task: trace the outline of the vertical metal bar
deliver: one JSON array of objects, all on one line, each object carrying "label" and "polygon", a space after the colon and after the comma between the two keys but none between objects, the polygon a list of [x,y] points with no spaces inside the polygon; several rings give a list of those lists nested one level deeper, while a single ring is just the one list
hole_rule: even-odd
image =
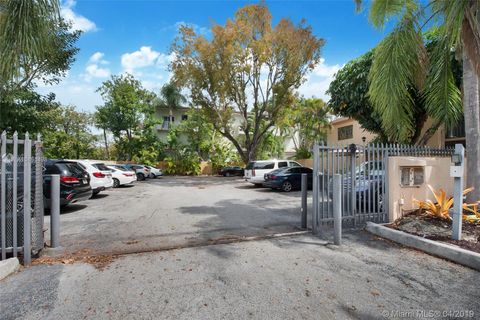
[{"label": "vertical metal bar", "polygon": [[326,187],[328,183],[328,174],[325,170],[324,159],[325,161],[325,153],[328,152],[328,148],[327,150],[322,143],[321,163],[322,181],[321,191],[322,193],[321,216],[319,214],[320,220],[323,220],[325,209],[325,200],[327,200],[327,205],[329,200],[329,195],[325,194],[326,190]]},{"label": "vertical metal bar", "polygon": [[24,239],[23,250],[24,264],[28,266],[31,262],[31,178],[31,142],[28,132],[25,134],[24,147],[24,178],[23,199],[24,221]]},{"label": "vertical metal bar", "polygon": [[318,211],[319,197],[319,167],[318,163],[319,159],[319,147],[317,141],[314,145],[313,155],[314,159],[313,166],[313,203],[312,226],[312,230],[313,234],[317,234],[317,225],[318,217],[319,209]]},{"label": "vertical metal bar", "polygon": [[41,137],[39,133],[37,136],[37,140],[35,143],[35,193],[34,197],[35,201],[34,210],[34,225],[32,229],[32,233],[35,237],[32,242],[35,250],[43,248],[44,244],[43,234],[44,218],[43,189],[43,152],[42,143],[40,139]]},{"label": "vertical metal bar", "polygon": [[355,226],[357,222],[356,209],[356,194],[355,189],[356,163],[356,148],[353,144],[350,148],[350,164],[351,170],[350,168],[351,174],[350,178],[351,186],[351,199],[350,197],[351,205],[351,211],[353,218],[353,222],[354,226]]},{"label": "vertical metal bar", "polygon": [[[302,194],[301,209],[301,228],[306,229],[307,227],[307,202],[308,182],[308,175],[304,173],[304,174],[301,175],[301,190]],[[52,230],[53,228],[53,223],[52,225]],[[58,196],[59,198],[59,193]]]},{"label": "vertical metal bar", "polygon": [[388,169],[390,155],[387,147],[387,151],[383,150],[383,143],[382,145],[383,160],[384,170],[384,179],[382,179],[382,218],[383,222],[388,222],[389,210],[389,167]]},{"label": "vertical metal bar", "polygon": [[334,229],[334,245],[341,245],[342,223],[342,201],[341,203],[342,195],[342,186],[341,188],[342,180],[342,176],[339,174],[333,174],[333,207]]},{"label": "vertical metal bar", "polygon": [[[60,246],[59,236],[60,232],[60,175],[55,174],[51,176],[51,196],[50,194],[51,205],[50,209],[51,215],[51,247],[56,248]],[[306,201],[306,188],[304,191],[302,188],[302,211],[305,209],[306,212],[306,202],[304,207],[303,198],[303,192],[305,192],[305,203]],[[302,214],[302,227],[303,225],[303,212]],[[303,183],[302,186],[303,189]],[[306,220],[305,223],[306,226]]]},{"label": "vertical metal bar", "polygon": [[327,181],[326,192],[328,200],[328,201],[326,204],[325,211],[324,209],[323,214],[326,215],[322,218],[329,218],[329,214],[330,198],[331,193],[330,192],[330,182],[331,180],[329,166],[329,160],[330,154],[332,150],[328,148],[325,160],[326,163],[325,164],[327,175]]},{"label": "vertical metal bar", "polygon": [[384,170],[383,165],[380,168],[380,160],[381,162],[380,155],[380,150],[378,142],[376,145],[376,153],[377,173],[375,185],[376,189],[376,196],[375,200],[376,208],[376,222],[380,222],[380,215],[381,211],[380,206],[380,196],[379,198],[380,190],[379,191],[380,184],[380,179],[384,179],[384,172],[380,172]]},{"label": "vertical metal bar", "polygon": [[18,133],[15,131],[13,135],[13,180],[12,211],[13,225],[12,223],[13,229],[13,254],[16,258],[18,254],[17,252],[18,248],[17,231],[17,200],[18,196],[17,193],[18,175],[17,171],[18,171],[17,165],[18,161]]},{"label": "vertical metal bar", "polygon": [[368,155],[369,165],[368,184],[368,195],[367,193],[368,200],[368,212],[369,220],[373,213],[372,206],[373,199],[372,198],[373,185],[372,178],[374,173],[375,175],[375,162],[372,156],[372,147],[369,143],[368,148]]},{"label": "vertical metal bar", "polygon": [[[346,208],[345,197],[345,187],[343,183],[344,182],[345,172],[345,150],[343,145],[340,146],[341,150],[341,156],[342,172],[341,170],[342,178],[342,187],[341,185],[342,191],[342,209],[344,209]],[[344,216],[344,210],[342,210],[342,216]]]},{"label": "vertical metal bar", "polygon": [[5,162],[6,158],[6,143],[7,145],[6,137],[6,133],[4,130],[1,135],[1,178],[0,185],[1,193],[0,198],[0,202],[1,222],[0,220],[1,228],[1,260],[6,260],[6,166]]}]

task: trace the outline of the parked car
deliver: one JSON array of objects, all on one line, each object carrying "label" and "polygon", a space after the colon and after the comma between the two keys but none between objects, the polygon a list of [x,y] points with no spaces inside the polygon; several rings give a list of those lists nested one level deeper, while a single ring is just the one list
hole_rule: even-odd
[{"label": "parked car", "polygon": [[87,171],[90,177],[90,183],[92,190],[93,195],[95,195],[102,191],[107,189],[113,187],[113,181],[111,172],[109,168],[103,163],[99,162],[95,162],[87,160],[72,160],[77,163],[86,171]]},{"label": "parked car", "polygon": [[151,166],[145,166],[150,169],[150,173],[149,177],[153,179],[159,177],[163,176],[163,174],[162,170]]},{"label": "parked car", "polygon": [[313,174],[313,169],[306,167],[295,167],[289,168],[287,167],[274,170],[264,175],[265,182],[263,184],[264,186],[269,187],[273,189],[280,189],[286,192],[289,192],[293,190],[297,190],[301,188],[301,178],[302,174],[307,174],[307,182],[308,188],[312,188]]},{"label": "parked car", "polygon": [[[366,161],[356,167],[354,179],[354,188],[357,210],[371,209],[376,210],[383,208],[383,191],[384,177],[385,173],[383,163],[382,161]],[[344,202],[351,201],[350,197],[352,186],[352,175],[345,175],[342,182],[344,193],[343,191]],[[333,181],[330,177],[328,188],[328,195],[331,200],[333,197]]]},{"label": "parked car", "polygon": [[60,174],[60,204],[62,207],[72,203],[89,199],[92,195],[92,189],[90,185],[90,175],[78,164],[76,162],[64,160],[47,160],[44,165],[44,175],[43,184],[44,204],[45,208],[49,208],[51,203],[51,174]]},{"label": "parked car", "polygon": [[235,176],[244,176],[244,170],[242,167],[236,166],[228,166],[230,167],[225,167],[219,170],[219,175],[223,175],[224,177]]},{"label": "parked car", "polygon": [[244,177],[245,181],[249,182],[257,186],[262,186],[264,182],[264,175],[272,171],[280,168],[291,167],[303,167],[299,163],[289,160],[279,160],[273,159],[275,160],[265,160],[255,161],[249,162],[245,169]]},{"label": "parked car", "polygon": [[127,169],[135,171],[137,178],[137,180],[142,181],[150,177],[150,170],[147,166],[136,164],[126,164],[124,165]]},{"label": "parked car", "polygon": [[137,180],[136,175],[134,171],[130,171],[126,169],[121,167],[117,168],[113,166],[107,166],[109,170],[110,170],[112,174],[113,184],[113,188],[116,188],[120,186],[125,185],[131,184],[135,181]]}]

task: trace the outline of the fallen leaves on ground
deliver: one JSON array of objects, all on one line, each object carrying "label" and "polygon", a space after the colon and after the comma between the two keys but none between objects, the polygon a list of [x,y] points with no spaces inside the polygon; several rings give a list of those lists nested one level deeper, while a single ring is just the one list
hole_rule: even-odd
[{"label": "fallen leaves on ground", "polygon": [[32,261],[32,265],[40,265],[44,264],[48,265],[65,264],[73,264],[77,262],[81,262],[90,264],[96,267],[97,269],[102,270],[117,258],[112,255],[92,255],[89,249],[83,249],[72,253],[63,255],[63,256],[54,257],[48,256],[43,256],[39,258]]}]

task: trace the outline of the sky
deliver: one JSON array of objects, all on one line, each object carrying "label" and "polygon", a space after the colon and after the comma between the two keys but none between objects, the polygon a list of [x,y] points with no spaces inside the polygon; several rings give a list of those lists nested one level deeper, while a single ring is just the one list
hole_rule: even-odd
[{"label": "sky", "polygon": [[[52,86],[39,85],[37,89],[40,93],[53,92],[61,103],[76,106],[79,110],[91,112],[95,110],[95,106],[103,104],[102,100],[96,89],[113,75],[129,72],[141,81],[145,88],[157,92],[170,78],[168,67],[171,57],[169,50],[173,40],[177,34],[179,25],[187,24],[208,37],[210,28],[214,23],[223,25],[228,18],[232,18],[237,10],[245,5],[258,3],[258,1],[220,0],[180,0],[174,1],[156,0],[61,0],[61,15],[73,24],[73,28],[84,31],[77,44],[80,50],[67,76],[58,85]],[[334,75],[345,63],[359,56],[375,46],[386,34],[386,30],[378,30],[369,25],[366,10],[356,14],[354,0],[273,0],[265,2],[273,15],[273,25],[283,18],[288,18],[298,24],[303,18],[311,27],[315,35],[326,40],[320,64],[308,75],[305,83],[300,87],[299,92],[308,98],[313,96],[328,100],[325,93]]]}]

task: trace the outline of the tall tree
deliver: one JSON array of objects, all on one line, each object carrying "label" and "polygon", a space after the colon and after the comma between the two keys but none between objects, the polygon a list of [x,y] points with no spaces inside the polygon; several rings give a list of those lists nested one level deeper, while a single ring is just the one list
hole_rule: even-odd
[{"label": "tall tree", "polygon": [[181,92],[180,90],[174,83],[170,82],[163,85],[160,91],[160,95],[156,103],[158,107],[167,108],[169,109],[169,125],[171,125],[173,121],[173,110],[177,109],[181,107],[185,104],[187,100]]},{"label": "tall tree", "polygon": [[291,108],[287,109],[278,127],[288,136],[292,138],[296,152],[296,156],[298,159],[309,158],[315,141],[319,141],[326,140],[327,131],[330,127],[330,122],[328,116],[330,112],[330,108],[322,99],[316,98],[306,98],[302,97],[295,102]]},{"label": "tall tree", "polygon": [[[244,162],[256,159],[258,147],[277,122],[283,109],[290,106],[294,96],[294,91],[305,81],[305,75],[320,61],[320,50],[324,43],[323,39],[318,38],[313,35],[310,27],[306,26],[304,21],[297,25],[286,19],[281,19],[276,26],[272,26],[272,17],[265,3],[249,5],[237,11],[234,19],[228,20],[224,26],[216,25],[212,27],[212,37],[210,41],[202,35],[196,34],[193,28],[185,26],[180,29],[180,33],[172,47],[176,57],[171,66],[174,74],[174,81],[188,88],[191,93],[192,102],[204,109],[210,122],[219,133],[232,142]],[[237,133],[232,126],[234,117],[241,117],[241,132]]]},{"label": "tall tree", "polygon": [[[393,30],[380,44],[375,50],[375,56],[370,74],[370,85],[369,94],[374,107],[381,114],[383,126],[390,136],[397,137],[400,142],[410,135],[413,129],[412,112],[414,107],[413,100],[408,88],[414,86],[422,93],[425,100],[427,112],[436,120],[452,124],[461,117],[462,103],[462,95],[455,82],[451,66],[451,50],[455,49],[462,54],[461,59],[463,66],[463,109],[465,121],[467,154],[468,159],[467,164],[467,185],[475,187],[475,191],[468,194],[469,199],[480,199],[480,117],[479,90],[480,66],[480,0],[461,0],[453,1],[431,0],[427,3],[419,0],[388,1],[384,0],[372,0],[369,15],[371,23],[378,28],[384,26],[387,20],[395,17],[397,22]],[[427,59],[425,44],[422,38],[423,29],[430,24],[438,25],[439,41],[434,45],[431,61]]]},{"label": "tall tree", "polygon": [[146,121],[154,112],[152,102],[154,95],[150,92],[144,89],[139,81],[129,74],[117,76],[113,75],[110,80],[105,81],[97,90],[101,95],[104,101],[104,105],[97,107],[96,119],[98,127],[110,130],[122,148],[127,160],[131,160],[133,155],[135,144],[134,137],[144,130],[151,130],[151,127],[143,128]]},{"label": "tall tree", "polygon": [[48,56],[51,34],[60,19],[59,10],[59,0],[0,0],[0,78],[1,82],[9,81],[19,75],[24,60],[32,60],[36,62],[40,62]]},{"label": "tall tree", "polygon": [[92,125],[92,118],[91,114],[77,111],[74,106],[63,106],[57,109],[51,122],[52,129],[43,131],[43,139],[45,143],[45,153],[47,157],[56,158],[72,158],[76,159],[87,158],[91,155],[95,147],[96,138],[90,131],[89,127]]}]

